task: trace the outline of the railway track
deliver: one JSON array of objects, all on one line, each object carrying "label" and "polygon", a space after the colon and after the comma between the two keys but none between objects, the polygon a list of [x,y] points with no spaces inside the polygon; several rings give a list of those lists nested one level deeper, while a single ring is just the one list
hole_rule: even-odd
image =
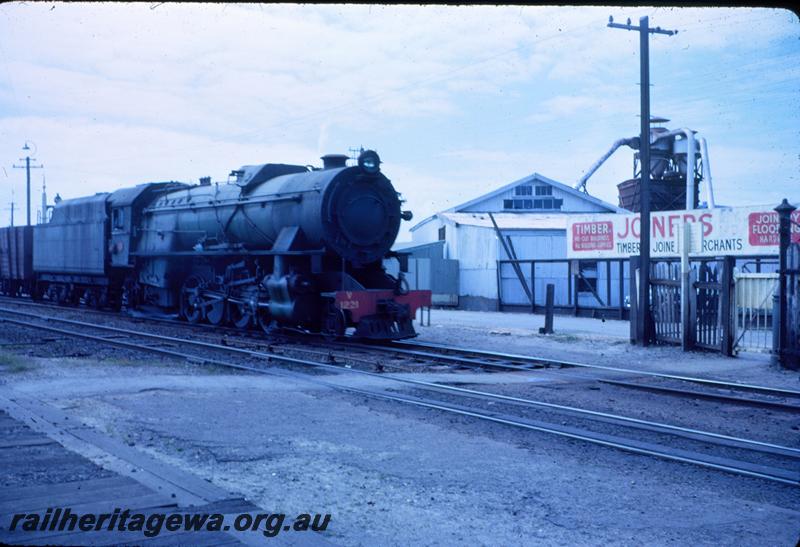
[{"label": "railway track", "polygon": [[[423,362],[436,362],[459,368],[485,369],[491,371],[528,371],[538,369],[557,370],[560,377],[584,381],[599,382],[625,388],[653,392],[668,396],[710,400],[800,413],[800,391],[696,377],[637,370],[549,358],[461,348],[417,341],[402,341],[385,344],[367,344],[347,341],[335,343],[322,341],[321,337],[305,333],[301,336],[273,335],[266,339],[272,349],[282,349],[314,355],[327,355],[329,360],[348,360],[382,369],[403,368],[371,357],[357,358],[352,350],[361,350],[372,356],[378,351],[391,355]],[[81,312],[116,318],[127,318],[134,321],[163,323],[177,327],[231,335],[240,345],[261,346],[266,342],[260,331],[250,331],[201,323],[189,323],[175,319],[145,315],[120,315],[116,313],[80,308]],[[42,302],[32,302],[0,297],[0,301],[23,307],[51,308],[65,313],[76,309]],[[645,378],[668,384],[625,381],[614,379],[613,375],[636,379]],[[599,378],[575,371],[601,372],[612,373],[612,378]],[[695,384],[709,389],[703,391],[681,387],[681,384]],[[757,398],[742,396],[741,392],[758,394]]]},{"label": "railway track", "polygon": [[[542,401],[504,395],[346,367],[319,360],[302,359],[274,353],[93,323],[42,315],[8,308],[0,308],[0,321],[25,328],[78,338],[135,351],[144,351],[184,360],[199,365],[210,365],[289,378],[375,399],[385,400],[563,437],[622,450],[788,484],[800,487],[800,473],[796,471],[800,449],[744,438]],[[367,375],[387,387],[376,390],[352,387],[310,374],[305,371]],[[717,453],[673,446],[677,443],[716,448]],[[544,420],[528,416],[533,411],[562,418]],[[397,393],[398,387],[422,391],[424,395]],[[565,415],[578,425],[562,421]],[[592,430],[598,426],[612,432]],[[467,399],[475,404],[466,406]],[[290,368],[276,367],[279,363]]]},{"label": "railway track", "polygon": [[[412,341],[399,341],[382,346],[392,353],[423,359],[436,358],[439,354],[455,361],[463,357],[466,363],[485,360],[486,367],[501,370],[531,370],[539,368],[573,369],[582,371],[601,372],[664,382],[668,385],[625,381],[595,377],[570,371],[561,375],[578,379],[601,382],[627,388],[655,392],[666,395],[714,400],[795,412],[800,412],[800,390],[795,390],[690,376],[639,370],[547,358],[538,356],[529,356],[472,349],[466,349],[442,345]],[[708,389],[705,391],[678,387],[674,384],[695,384]],[[772,399],[742,396],[741,393],[758,394]],[[370,347],[364,345],[358,347]]]},{"label": "railway track", "polygon": [[[557,373],[558,377],[580,381],[597,382],[622,388],[656,393],[666,396],[715,401],[796,413],[800,413],[800,391],[706,378],[639,370],[548,358],[542,356],[514,354],[456,347],[416,341],[400,341],[378,344],[349,341],[329,342],[315,335],[300,332],[293,335],[277,334],[266,337],[260,332],[199,323],[188,323],[177,319],[139,315],[121,315],[117,313],[81,308],[81,313],[146,322],[156,322],[190,330],[196,330],[231,335],[230,342],[247,347],[261,348],[266,343],[273,353],[283,351],[302,353],[320,358],[324,357],[330,362],[352,362],[382,370],[403,370],[403,367],[375,357],[376,352],[399,358],[428,363],[433,362],[459,368],[509,372],[534,371]],[[55,309],[64,312],[77,311],[72,308],[41,302],[33,302],[0,296],[0,302],[26,307]],[[685,385],[698,386],[704,389],[690,389]],[[610,377],[597,377],[595,373],[604,373]],[[361,351],[361,358],[354,351]]]},{"label": "railway track", "polygon": [[473,349],[467,349],[431,343],[412,341],[401,341],[391,343],[388,347],[401,349],[405,352],[421,350],[423,354],[433,351],[440,351],[468,356],[484,357],[500,361],[496,366],[503,366],[502,361],[535,364],[558,367],[572,367],[595,370],[603,370],[615,372],[628,373],[655,378],[678,380],[688,382],[756,392],[775,393],[800,397],[800,390],[791,390],[757,385],[681,375],[638,370],[601,365],[597,365],[565,360],[559,360],[537,356],[529,356]]}]

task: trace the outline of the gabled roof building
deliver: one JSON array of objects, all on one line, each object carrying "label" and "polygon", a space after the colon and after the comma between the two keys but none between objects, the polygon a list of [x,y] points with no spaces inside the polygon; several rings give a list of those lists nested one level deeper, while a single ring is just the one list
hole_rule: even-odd
[{"label": "gabled roof building", "polygon": [[[458,279],[449,284],[458,297],[434,293],[434,303],[456,303],[462,309],[496,310],[501,308],[501,291],[503,304],[530,304],[516,273],[506,263],[498,273],[498,261],[513,258],[521,260],[566,259],[566,223],[568,214],[603,213],[613,214],[624,210],[538,173],[534,173],[488,193],[424,219],[411,228],[412,243],[397,248],[411,253],[411,257],[434,261],[429,264],[431,278],[436,278],[436,260],[458,261]],[[544,264],[546,271],[527,283],[533,283],[538,301],[546,282],[556,282],[556,303],[565,305],[569,297],[565,264]],[[505,247],[497,239],[498,230],[507,242]],[[506,246],[515,257],[507,256]]]}]

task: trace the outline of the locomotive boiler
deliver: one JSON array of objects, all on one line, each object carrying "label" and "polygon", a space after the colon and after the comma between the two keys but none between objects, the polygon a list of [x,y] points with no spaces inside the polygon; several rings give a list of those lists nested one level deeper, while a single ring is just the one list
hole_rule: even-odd
[{"label": "locomotive boiler", "polygon": [[212,184],[209,178],[194,186],[177,183],[152,183],[57,204],[50,223],[35,227],[32,296],[40,298],[46,294],[62,304],[75,304],[81,300],[97,307],[157,308],[176,311],[189,322],[230,323],[242,329],[257,325],[267,331],[280,327],[296,327],[338,337],[348,333],[361,338],[393,339],[414,336],[412,320],[418,307],[430,305],[430,291],[409,291],[401,273],[396,279],[385,272],[383,259],[397,255],[390,252],[402,220],[410,220],[411,213],[401,210],[401,201],[390,180],[380,171],[380,157],[372,150],[360,154],[357,165],[348,166],[346,155],[325,155],[323,168],[273,163],[245,166],[231,173],[232,182]]}]

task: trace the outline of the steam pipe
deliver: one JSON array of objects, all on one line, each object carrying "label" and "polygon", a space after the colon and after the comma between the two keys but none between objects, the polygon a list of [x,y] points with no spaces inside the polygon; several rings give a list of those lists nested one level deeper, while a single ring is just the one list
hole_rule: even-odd
[{"label": "steam pipe", "polygon": [[708,159],[707,143],[706,139],[701,137],[699,140],[701,147],[701,155],[703,166],[703,176],[706,182],[707,204],[709,209],[715,209],[715,204],[712,181],[709,158]]},{"label": "steam pipe", "polygon": [[[661,139],[681,135],[685,136],[687,143],[686,204],[686,209],[694,209],[695,180],[694,169],[696,156],[694,131],[687,128],[681,128],[656,135],[651,137],[651,144]],[[617,139],[613,144],[610,149],[591,166],[574,187],[577,190],[586,192],[586,184],[588,180],[611,155],[622,145],[626,145],[634,149],[638,148],[638,137]],[[703,165],[703,177],[707,184],[706,190],[708,207],[714,209],[715,205],[712,180],[708,155],[706,139],[701,137],[698,141],[701,148],[700,152]]]},{"label": "steam pipe", "polygon": [[636,148],[635,144],[639,137],[632,137],[630,138],[622,138],[615,141],[610,149],[593,164],[574,187],[577,190],[586,192],[586,184],[588,180],[596,171],[620,146],[625,145],[629,146],[632,148]]},{"label": "steam pipe", "polygon": [[694,146],[694,133],[691,129],[685,128],[680,129],[669,131],[658,135],[653,139],[651,135],[651,144],[661,139],[681,134],[685,135],[687,143],[687,162],[686,185],[686,210],[694,209],[694,201],[695,185],[694,168],[696,153]]}]

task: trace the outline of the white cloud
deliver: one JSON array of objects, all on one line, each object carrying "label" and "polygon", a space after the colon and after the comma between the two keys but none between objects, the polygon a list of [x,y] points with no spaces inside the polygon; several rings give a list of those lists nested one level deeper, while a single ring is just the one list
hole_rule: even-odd
[{"label": "white cloud", "polygon": [[[281,142],[241,144],[210,139],[206,137],[149,127],[132,127],[126,124],[100,123],[84,118],[62,119],[38,118],[23,118],[11,120],[0,120],[0,135],[5,143],[22,143],[26,140],[29,126],[37,126],[47,139],[35,139],[38,160],[44,164],[45,169],[33,172],[33,205],[38,204],[42,173],[46,173],[50,197],[57,191],[65,198],[76,197],[125,187],[149,181],[177,180],[182,181],[197,181],[199,177],[209,175],[216,181],[225,181],[229,172],[245,164],[265,162],[306,164],[318,157],[316,150]],[[18,208],[24,197],[24,177],[11,184],[0,185],[0,204],[10,202],[11,186],[15,187]],[[5,152],[15,160],[22,151],[12,149]]]},{"label": "white cloud", "polygon": [[[649,14],[653,25],[680,29],[678,36],[653,38],[653,113],[672,117],[675,124],[695,127],[710,138],[713,168],[734,187],[748,185],[759,162],[747,162],[724,149],[756,150],[764,135],[788,134],[774,155],[761,157],[764,163],[784,167],[774,175],[780,188],[796,183],[797,157],[783,150],[798,150],[800,138],[787,127],[800,120],[791,96],[800,82],[797,17],[785,10],[743,9],[346,5],[163,4],[152,10],[149,4],[6,3],[0,6],[0,134],[9,182],[21,173],[8,169],[24,139],[36,141],[52,188],[62,183],[71,196],[150,179],[224,177],[229,169],[260,161],[311,163],[324,152],[346,152],[349,146],[379,144],[394,178],[419,216],[452,205],[535,170],[570,184],[616,139],[638,132],[638,35],[606,28],[608,14],[620,21]],[[616,201],[615,184],[630,175],[630,152],[620,152],[590,180],[590,189],[609,201]],[[749,143],[738,135],[750,132]]]},{"label": "white cloud", "polygon": [[800,155],[796,149],[791,152],[784,150],[777,150],[772,143],[764,142],[762,147],[731,146],[720,144],[709,150],[716,201],[727,205],[740,205],[750,203],[778,203],[784,198],[797,202],[800,198]]}]

